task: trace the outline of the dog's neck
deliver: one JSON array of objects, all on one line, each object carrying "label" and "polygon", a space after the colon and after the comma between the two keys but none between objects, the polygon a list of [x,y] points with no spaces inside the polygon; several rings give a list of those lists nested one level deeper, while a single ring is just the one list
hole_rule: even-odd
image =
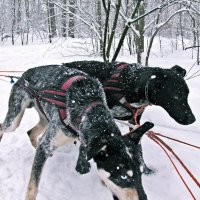
[{"label": "dog's neck", "polygon": [[106,130],[115,130],[114,123],[114,119],[112,122],[111,118],[112,119],[108,109],[102,102],[97,104],[96,105],[89,109],[88,108],[86,113],[85,111],[79,126],[79,129],[80,139],[82,139],[82,143],[86,145],[88,145],[92,139],[100,137],[107,133]]},{"label": "dog's neck", "polygon": [[150,83],[152,78],[153,79],[154,78],[152,74],[153,68],[147,67],[149,68],[146,67],[135,69],[135,67],[131,68],[131,75],[130,73],[130,69],[126,71],[124,69],[123,76],[120,77],[120,82],[122,89],[126,95],[128,90],[128,95],[125,96],[126,100],[130,103],[143,104],[151,104],[150,96],[151,92]]},{"label": "dog's neck", "polygon": [[80,108],[82,109],[78,109],[76,110],[76,114],[75,116],[71,115],[71,118],[74,120],[71,120],[71,122],[75,129],[76,128],[78,132],[80,128],[80,125],[84,119],[88,112],[94,108],[99,105],[100,105],[104,104],[100,101],[94,101],[89,104],[82,107]]}]

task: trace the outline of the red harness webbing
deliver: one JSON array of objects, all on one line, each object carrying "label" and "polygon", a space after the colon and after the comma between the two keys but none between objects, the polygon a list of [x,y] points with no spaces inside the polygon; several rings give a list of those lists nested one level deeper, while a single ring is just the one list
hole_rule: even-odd
[{"label": "red harness webbing", "polygon": [[137,108],[134,107],[129,103],[125,100],[122,101],[124,102],[120,102],[120,100],[122,100],[124,96],[124,95],[121,90],[119,83],[119,78],[121,74],[121,71],[126,68],[129,64],[125,63],[120,63],[120,64],[116,66],[116,70],[115,71],[111,76],[110,78],[105,81],[104,80],[103,86],[105,87],[103,87],[105,91],[109,91],[113,92],[114,96],[120,103],[124,107],[131,112],[131,113],[133,117],[131,121],[131,123],[139,126],[138,122],[137,121],[137,116],[141,114],[143,112],[147,105],[142,105],[141,107]]},{"label": "red harness webbing", "polygon": [[49,102],[55,104],[53,105],[59,106],[58,110],[61,121],[69,131],[75,134],[78,134],[76,130],[69,124],[65,124],[64,121],[67,117],[66,108],[65,98],[66,92],[75,81],[84,79],[86,77],[82,75],[76,75],[69,78],[69,79],[65,81],[61,87],[61,90],[63,91],[47,90],[43,90],[39,92],[42,94],[49,94],[58,95],[62,97],[64,97],[62,101],[56,100],[52,98],[45,98],[47,97],[41,98]]},{"label": "red harness webbing", "polygon": [[[57,100],[52,97],[53,98],[41,97],[41,99],[42,99],[49,102],[54,104],[54,105],[58,106],[58,110],[59,114],[61,120],[64,124],[71,132],[78,133],[78,130],[77,130],[73,128],[70,124],[65,125],[64,121],[67,117],[65,100],[66,92],[75,81],[84,79],[86,77],[82,75],[77,75],[72,77],[71,77],[66,81],[65,81],[61,87],[61,91],[49,90],[44,90],[40,91],[40,94],[52,94],[56,97],[60,96],[63,97],[62,100]],[[91,109],[97,106],[102,104],[102,102],[98,101],[94,101],[85,107],[76,119],[75,121],[76,123],[77,129],[78,129],[78,126],[81,122],[83,116]]]},{"label": "red harness webbing", "polygon": [[[120,63],[117,67],[116,65],[116,69],[115,71],[111,76],[109,80],[108,78],[105,82],[104,80],[103,86],[104,90],[109,91],[113,91],[117,92],[116,94],[118,94],[118,96],[116,95],[116,97],[120,99],[122,98],[123,94],[121,92],[121,88],[117,86],[117,85],[119,82],[119,78],[122,70],[128,66],[128,64],[126,63]],[[116,84],[116,86],[113,86],[113,83],[117,83]],[[121,94],[120,98],[119,98],[119,94]]]},{"label": "red harness webbing", "polygon": [[[58,107],[58,110],[60,118],[62,122],[68,130],[74,133],[75,134],[77,134],[77,131],[73,128],[72,128],[70,124],[65,125],[64,120],[67,118],[66,109],[65,99],[66,91],[71,86],[74,81],[80,80],[85,78],[85,76],[81,75],[76,75],[71,77],[66,81],[65,81],[61,87],[61,91],[49,90],[44,90],[38,91],[33,88],[29,83],[29,82],[23,79],[18,83],[19,86],[27,91],[31,96],[35,98],[39,109],[43,115],[44,115],[48,122],[49,120],[41,105],[41,100],[44,100],[48,102],[52,103]],[[50,94],[54,96],[54,98],[51,98],[45,97],[45,94],[49,95]],[[62,100],[59,100],[55,99],[56,97],[57,99],[56,95],[62,97]]]},{"label": "red harness webbing", "polygon": [[[49,102],[54,104],[55,105],[59,107],[59,111],[60,117],[62,121],[66,119],[67,115],[66,114],[66,109],[65,98],[66,92],[75,81],[84,79],[86,77],[82,75],[75,75],[66,80],[61,87],[61,91],[51,90],[43,90],[39,91],[41,98],[42,99]],[[58,100],[53,98],[54,97],[47,98],[49,97],[42,96],[42,94],[48,94],[52,95],[59,96],[63,97],[62,100]]]}]

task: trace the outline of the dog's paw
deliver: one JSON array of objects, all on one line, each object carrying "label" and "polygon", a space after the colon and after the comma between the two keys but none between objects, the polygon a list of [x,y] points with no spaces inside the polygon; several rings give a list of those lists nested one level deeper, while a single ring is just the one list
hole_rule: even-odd
[{"label": "dog's paw", "polygon": [[89,172],[91,167],[89,162],[85,160],[85,161],[82,160],[81,162],[80,159],[77,163],[76,167],[76,171],[81,174],[85,174]]}]

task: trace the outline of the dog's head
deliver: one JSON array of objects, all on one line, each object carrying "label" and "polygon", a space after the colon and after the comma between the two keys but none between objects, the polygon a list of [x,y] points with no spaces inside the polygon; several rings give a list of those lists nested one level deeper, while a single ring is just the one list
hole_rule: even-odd
[{"label": "dog's head", "polygon": [[147,122],[139,128],[134,131],[131,135],[122,136],[120,135],[110,134],[103,138],[101,142],[91,145],[95,148],[88,150],[88,159],[93,158],[97,166],[100,177],[113,193],[116,196],[121,200],[126,200],[141,199],[146,200],[146,195],[143,189],[141,181],[140,160],[140,156],[138,156],[139,153],[138,144],[143,134],[151,128],[153,127],[153,124]]},{"label": "dog's head", "polygon": [[172,118],[176,121],[181,124],[186,125],[193,123],[195,120],[195,118],[188,103],[188,99],[189,91],[188,87],[184,79],[185,73],[186,75],[186,70],[177,65],[169,69],[161,69],[159,68],[155,70],[154,71],[151,75],[150,79],[148,81],[146,90],[147,90],[149,101],[155,105],[158,105],[164,108]]}]

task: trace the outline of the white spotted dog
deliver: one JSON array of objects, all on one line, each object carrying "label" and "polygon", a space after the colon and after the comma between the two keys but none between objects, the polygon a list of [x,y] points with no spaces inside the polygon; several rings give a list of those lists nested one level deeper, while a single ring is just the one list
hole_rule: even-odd
[{"label": "white spotted dog", "polygon": [[36,139],[39,134],[44,133],[37,144],[36,152],[32,168],[31,175],[26,196],[26,200],[35,200],[37,195],[38,187],[43,167],[47,159],[55,149],[62,145],[74,142],[77,138],[81,141],[79,157],[77,163],[76,170],[81,173],[87,173],[90,169],[90,165],[88,161],[93,158],[97,165],[99,175],[103,181],[108,187],[113,194],[114,199],[125,200],[146,200],[147,197],[143,188],[141,179],[139,146],[138,144],[142,135],[152,127],[152,123],[147,122],[128,136],[122,136],[107,106],[103,89],[99,81],[78,70],[69,68],[62,66],[45,66],[31,69],[24,73],[12,88],[11,95],[9,101],[9,109],[5,120],[1,126],[1,137],[4,132],[14,131],[18,126],[26,108],[33,107],[39,112],[40,120],[38,124],[28,132],[33,145],[36,146]]}]

